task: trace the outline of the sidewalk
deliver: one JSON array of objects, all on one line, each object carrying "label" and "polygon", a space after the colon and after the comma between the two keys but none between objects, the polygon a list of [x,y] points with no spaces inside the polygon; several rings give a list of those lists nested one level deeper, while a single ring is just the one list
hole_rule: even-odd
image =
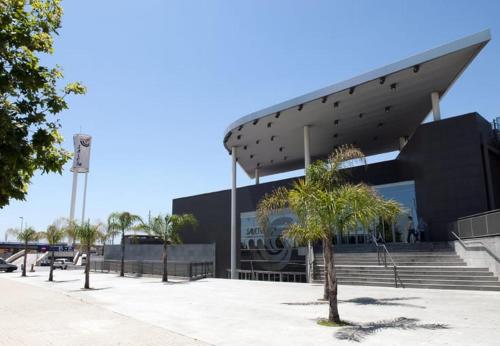
[{"label": "sidewalk", "polygon": [[[15,315],[14,323],[15,331],[10,337],[22,335],[22,323],[29,324],[26,334],[40,335],[47,328],[51,329],[50,336],[56,338],[66,338],[74,332],[80,342],[82,336],[89,335],[102,344],[112,344],[119,337],[123,337],[132,345],[152,345],[165,334],[163,345],[196,344],[195,339],[214,345],[354,345],[358,342],[364,345],[444,345],[492,345],[500,341],[500,292],[384,288],[380,287],[339,286],[339,308],[342,319],[350,322],[353,326],[338,328],[318,326],[316,320],[327,316],[328,306],[317,299],[322,296],[322,286],[308,284],[210,279],[188,282],[161,283],[160,278],[143,277],[139,278],[131,277],[121,278],[114,274],[91,273],[91,285],[95,290],[83,291],[83,275],[81,271],[57,271],[55,275],[56,283],[48,283],[46,273],[35,273],[36,277],[20,278],[18,273],[0,274],[0,309]],[[68,322],[57,321],[53,324],[49,321],[41,326],[36,325],[40,319],[64,314]],[[58,323],[64,323],[59,330]]]},{"label": "sidewalk", "polygon": [[[14,345],[41,346],[47,345],[58,346],[76,345],[80,346],[115,345],[128,345],[132,346],[143,345],[155,346],[166,345],[185,345],[202,346],[208,344],[126,316],[53,290],[42,288],[12,280],[7,280],[0,276],[0,310],[1,314],[0,333],[0,345],[10,346]],[[36,278],[27,278],[31,280]]]}]

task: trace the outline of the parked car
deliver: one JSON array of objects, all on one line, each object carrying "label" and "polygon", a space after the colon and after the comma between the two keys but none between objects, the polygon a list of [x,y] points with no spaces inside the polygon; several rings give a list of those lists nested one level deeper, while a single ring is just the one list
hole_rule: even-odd
[{"label": "parked car", "polygon": [[45,258],[40,262],[40,266],[50,266],[50,260],[49,258]]},{"label": "parked car", "polygon": [[17,266],[6,262],[5,260],[0,258],[0,271],[11,272],[17,270]]},{"label": "parked car", "polygon": [[66,270],[68,268],[68,264],[69,262],[65,259],[56,259],[53,265],[54,269],[61,269]]}]

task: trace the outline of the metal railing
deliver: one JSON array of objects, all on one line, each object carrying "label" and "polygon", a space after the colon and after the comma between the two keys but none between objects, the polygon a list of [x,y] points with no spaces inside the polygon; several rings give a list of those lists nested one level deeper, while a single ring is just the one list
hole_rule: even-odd
[{"label": "metal railing", "polygon": [[[184,277],[190,280],[199,279],[209,277],[214,277],[214,267],[213,262],[190,262],[168,261],[167,266],[167,271],[169,276]],[[139,276],[145,275],[160,276],[163,274],[163,262],[159,261],[135,261],[127,260],[124,264],[124,269],[125,273],[132,274]],[[113,260],[95,261],[91,260],[90,269],[96,272],[119,272],[121,268],[121,261],[117,260]]]},{"label": "metal railing", "polygon": [[[307,282],[307,272],[289,272],[269,271],[249,270],[245,270],[237,269],[238,279],[243,280],[271,281],[288,282]],[[230,279],[231,275],[231,270],[227,268],[226,273],[226,278]]]},{"label": "metal railing", "polygon": [[476,238],[480,237],[500,235],[500,209],[490,211],[460,218],[455,222],[451,224],[450,234],[454,233],[463,239],[470,238]]},{"label": "metal railing", "polygon": [[[485,244],[480,241],[474,241],[470,243],[465,243],[462,238],[459,237],[454,231],[449,232],[453,235],[463,248],[467,251],[485,251],[489,255],[498,263],[500,263],[500,258],[496,256],[496,254],[488,248]],[[474,244],[479,244],[477,245]]]},{"label": "metal railing", "polygon": [[371,237],[372,235],[372,240],[377,250],[377,255],[378,263],[380,266],[383,261],[384,267],[388,268],[387,267],[387,257],[389,257],[389,259],[392,265],[394,274],[394,282],[396,289],[398,286],[398,280],[402,288],[404,288],[404,285],[398,273],[398,271],[397,266],[387,248],[385,244],[378,244],[378,243],[374,234],[372,232]]}]

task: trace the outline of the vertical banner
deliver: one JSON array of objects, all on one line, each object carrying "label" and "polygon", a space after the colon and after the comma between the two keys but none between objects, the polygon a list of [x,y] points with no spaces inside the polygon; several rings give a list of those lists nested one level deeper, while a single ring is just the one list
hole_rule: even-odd
[{"label": "vertical banner", "polygon": [[73,136],[74,144],[74,155],[73,164],[71,170],[73,172],[81,173],[85,173],[89,171],[89,162],[90,158],[91,140],[93,138],[89,135],[81,134],[76,134]]}]

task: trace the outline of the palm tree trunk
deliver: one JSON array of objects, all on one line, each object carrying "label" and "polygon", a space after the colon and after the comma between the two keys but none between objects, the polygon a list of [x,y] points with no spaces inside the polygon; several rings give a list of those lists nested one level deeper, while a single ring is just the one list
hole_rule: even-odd
[{"label": "palm tree trunk", "polygon": [[328,279],[328,272],[326,264],[327,263],[326,256],[326,242],[324,239],[322,242],[323,250],[324,270],[324,278],[325,282],[324,285],[324,291],[323,298],[324,300],[328,300],[329,296],[328,285],[329,280]]},{"label": "palm tree trunk", "polygon": [[168,282],[168,277],[167,258],[167,246],[168,246],[166,242],[164,242],[163,249],[163,274],[162,281],[164,282]]},{"label": "palm tree trunk", "polygon": [[121,261],[120,276],[123,277],[124,277],[124,267],[125,249],[125,239],[124,237],[125,233],[123,229],[122,231],[121,248]]},{"label": "palm tree trunk", "polygon": [[24,277],[26,277],[27,258],[28,250],[28,242],[26,241],[25,243],[23,264],[22,275]]},{"label": "palm tree trunk", "polygon": [[49,281],[52,282],[53,280],[53,273],[54,257],[54,251],[51,251],[50,267],[49,276]]},{"label": "palm tree trunk", "polygon": [[85,273],[85,283],[84,287],[85,289],[89,289],[90,288],[89,281],[90,263],[90,246],[87,246],[86,256]]},{"label": "palm tree trunk", "polygon": [[328,316],[329,322],[340,323],[340,319],[338,310],[337,291],[337,282],[335,269],[334,262],[334,256],[333,245],[331,236],[330,234],[326,240],[325,249],[325,266],[327,269],[327,278],[324,278],[328,284],[329,311],[329,318]]}]

